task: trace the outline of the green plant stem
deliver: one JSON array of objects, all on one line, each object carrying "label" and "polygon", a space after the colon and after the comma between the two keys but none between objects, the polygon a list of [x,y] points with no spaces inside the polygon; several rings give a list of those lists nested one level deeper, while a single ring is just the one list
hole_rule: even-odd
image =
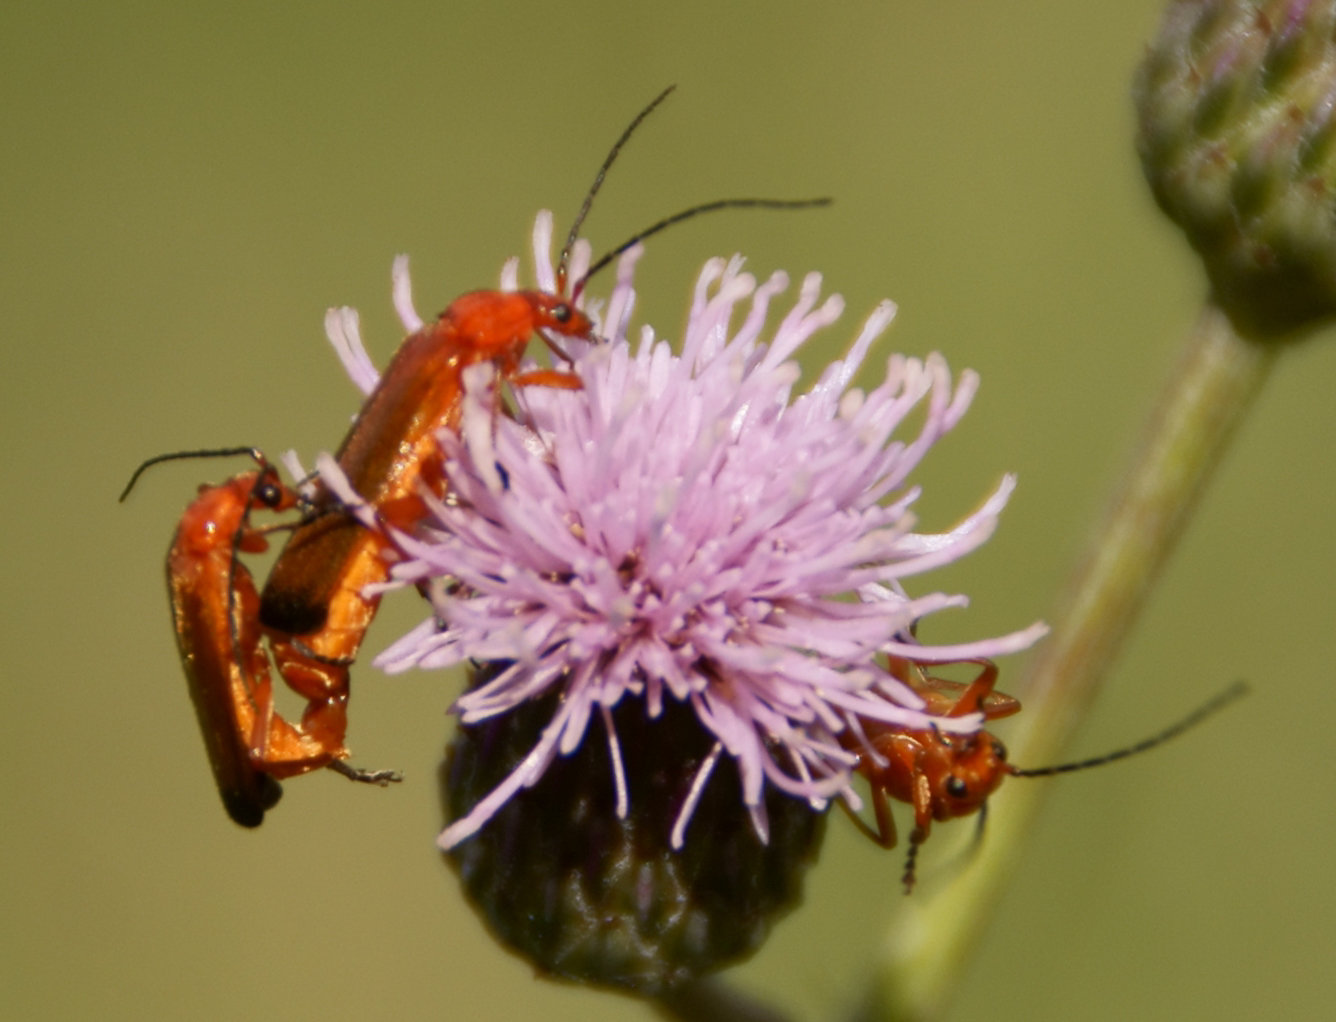
[{"label": "green plant stem", "polygon": [[[1072,578],[1055,618],[1053,633],[1042,644],[1018,690],[1025,694],[1025,711],[1009,744],[1018,763],[1055,762],[1092,699],[1229,441],[1263,383],[1281,345],[1243,338],[1217,306],[1207,303],[1150,420],[1132,461]],[[922,1022],[939,1017],[985,927],[988,914],[1011,875],[1047,785],[1004,785],[990,807],[989,830],[982,849],[942,893],[930,899],[907,898],[892,922],[871,993],[869,1018]]]}]

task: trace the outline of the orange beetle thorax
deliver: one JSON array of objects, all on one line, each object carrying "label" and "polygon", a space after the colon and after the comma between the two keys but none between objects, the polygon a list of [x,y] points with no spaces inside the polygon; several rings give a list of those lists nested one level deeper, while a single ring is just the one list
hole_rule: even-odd
[{"label": "orange beetle thorax", "polygon": [[474,362],[493,359],[500,361],[503,369],[513,369],[528,343],[541,328],[567,336],[588,336],[592,331],[592,324],[584,314],[575,309],[562,297],[538,291],[503,292],[493,291],[477,291],[460,296],[445,310],[431,329],[450,339],[462,362]]},{"label": "orange beetle thorax", "polygon": [[263,552],[268,545],[261,533],[249,533],[242,528],[245,515],[251,510],[285,511],[296,506],[295,493],[270,482],[258,484],[260,472],[248,472],[237,475],[219,486],[202,485],[195,501],[186,509],[179,524],[177,542],[183,551],[200,558],[213,555],[231,560],[233,539],[239,535],[237,549],[247,552]]}]

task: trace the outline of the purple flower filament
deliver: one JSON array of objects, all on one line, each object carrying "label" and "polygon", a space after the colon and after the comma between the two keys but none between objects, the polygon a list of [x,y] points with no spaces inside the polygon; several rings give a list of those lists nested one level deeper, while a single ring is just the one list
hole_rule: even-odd
[{"label": "purple flower filament", "polygon": [[[709,261],[699,277],[680,354],[644,326],[635,345],[625,336],[635,299],[632,281],[639,248],[623,255],[607,309],[591,311],[603,344],[565,343],[584,389],[520,388],[515,417],[498,415],[494,369],[487,363],[468,369],[462,428],[441,434],[449,498],[430,501],[431,517],[411,535],[392,534],[404,560],[394,566],[391,587],[433,580],[433,615],[376,659],[389,673],[483,661],[509,665],[458,700],[454,709],[467,727],[558,689],[564,698],[533,749],[501,784],[440,836],[446,850],[473,834],[517,791],[536,784],[554,758],[579,748],[594,715],[604,721],[621,814],[629,796],[610,710],[626,698],[640,699],[653,719],[669,698],[686,703],[717,741],[670,833],[674,848],[684,842],[692,808],[720,755],[737,760],[743,802],[762,841],[768,835],[762,793],[767,783],[820,809],[837,796],[859,807],[850,776],[857,757],[840,745],[839,735],[867,718],[914,730],[976,731],[981,717],[931,718],[912,689],[886,670],[888,654],[926,662],[997,656],[1025,648],[1045,632],[1042,625],[974,643],[933,647],[914,642],[910,628],[923,616],[968,602],[959,594],[907,595],[905,579],[958,559],[988,540],[1015,482],[1008,475],[981,508],[944,534],[914,533],[912,471],[935,443],[961,420],[978,385],[972,371],[953,381],[944,359],[888,356],[883,383],[865,394],[850,383],[896,310],[885,301],[869,317],[844,358],[829,365],[812,388],[795,396],[797,350],[843,312],[839,296],[820,297],[820,275],[810,273],[776,329],[765,330],[770,306],[789,284],[782,272],[758,285],[739,259]],[[371,382],[354,315],[345,310],[329,317],[331,338],[363,389]],[[550,214],[541,214],[534,234],[539,287],[553,288]],[[396,261],[395,305],[410,330],[415,324],[405,262]],[[352,507],[358,500],[327,456],[321,476]],[[898,439],[907,417],[921,409],[918,434]],[[513,260],[502,274],[504,288],[518,283]],[[366,524],[381,527],[364,506]]]}]

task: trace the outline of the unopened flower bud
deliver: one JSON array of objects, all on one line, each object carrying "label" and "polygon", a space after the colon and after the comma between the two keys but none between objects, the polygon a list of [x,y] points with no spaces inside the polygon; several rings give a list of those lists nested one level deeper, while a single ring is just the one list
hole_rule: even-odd
[{"label": "unopened flower bud", "polygon": [[1332,143],[1336,103],[1336,2],[1318,0],[1173,0],[1138,72],[1133,92],[1139,117],[1138,148],[1146,176],[1161,207],[1184,231],[1205,262],[1215,298],[1240,328],[1255,336],[1275,336],[1316,324],[1336,311],[1336,150]]}]

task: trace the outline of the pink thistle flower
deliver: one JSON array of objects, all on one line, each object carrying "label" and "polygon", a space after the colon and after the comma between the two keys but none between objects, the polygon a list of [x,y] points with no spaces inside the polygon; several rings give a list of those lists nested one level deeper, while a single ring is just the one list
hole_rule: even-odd
[{"label": "pink thistle flower", "polygon": [[[859,808],[850,778],[858,756],[842,747],[838,735],[871,719],[907,729],[973,733],[981,717],[932,717],[909,685],[886,670],[887,655],[926,662],[997,656],[1026,648],[1047,630],[1041,623],[1005,636],[954,646],[919,646],[910,630],[924,616],[968,602],[961,594],[908,595],[905,580],[964,556],[988,540],[1015,484],[1008,475],[978,509],[945,534],[914,532],[912,470],[966,412],[979,380],[968,370],[954,383],[943,357],[888,356],[883,383],[865,394],[850,383],[895,314],[889,300],[873,310],[844,358],[829,365],[811,388],[795,396],[797,350],[843,312],[839,296],[820,297],[821,277],[810,273],[776,329],[765,329],[770,305],[789,285],[782,271],[758,285],[739,258],[707,262],[697,282],[684,338],[674,347],[643,326],[634,345],[627,337],[638,248],[623,255],[608,306],[591,312],[603,343],[567,345],[584,388],[578,391],[525,387],[515,394],[517,417],[498,416],[493,367],[482,364],[468,370],[462,428],[441,434],[449,496],[414,535],[393,534],[404,559],[393,567],[391,587],[448,579],[430,587],[434,614],[376,659],[389,673],[483,661],[505,665],[453,707],[465,726],[487,720],[559,689],[563,699],[535,746],[502,783],[444,831],[438,843],[447,850],[475,833],[513,794],[538,782],[550,762],[579,748],[594,717],[606,728],[619,814],[626,814],[628,795],[611,710],[627,698],[640,699],[652,719],[669,699],[689,705],[715,742],[670,833],[673,847],[681,847],[694,805],[721,755],[737,760],[743,802],[762,841],[768,836],[762,791],[767,783],[818,808],[838,797]],[[360,388],[375,385],[352,312],[340,309],[327,320],[332,340]],[[539,216],[533,240],[539,288],[553,290],[550,213]],[[418,326],[403,258],[395,262],[395,306],[408,329]],[[319,472],[351,508],[360,502],[327,456]],[[918,434],[900,439],[905,419],[922,406]],[[503,288],[517,286],[516,262],[503,270]]]}]

